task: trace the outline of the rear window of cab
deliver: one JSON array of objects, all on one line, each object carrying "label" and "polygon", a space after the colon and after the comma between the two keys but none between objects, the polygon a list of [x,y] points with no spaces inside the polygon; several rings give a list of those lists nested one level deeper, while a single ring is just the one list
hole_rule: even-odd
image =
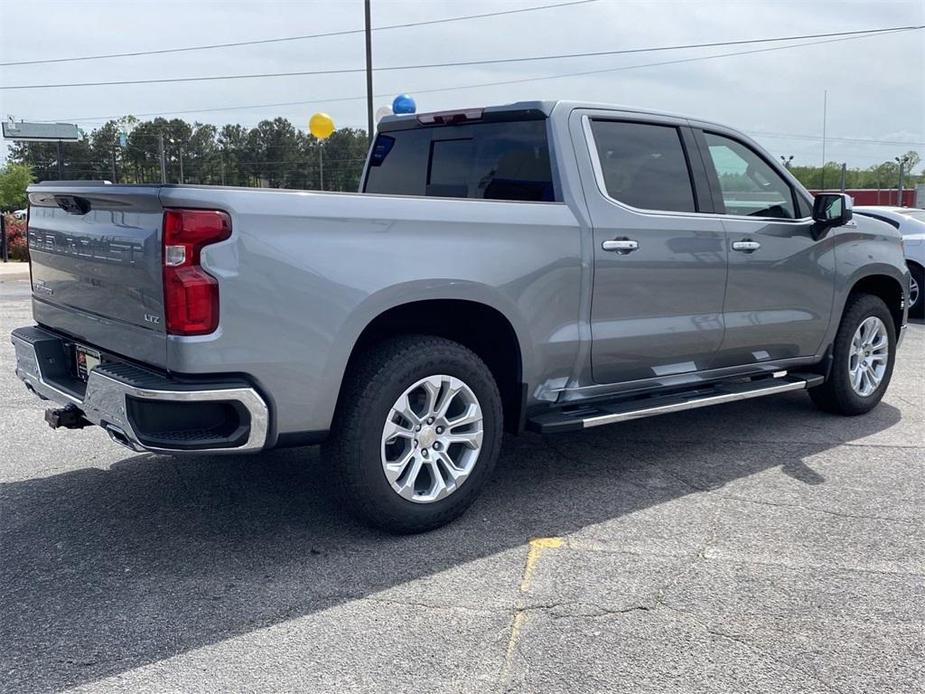
[{"label": "rear window of cab", "polygon": [[383,132],[377,136],[370,158],[363,190],[368,193],[520,201],[557,202],[553,183],[545,119],[539,120],[471,123],[433,127],[421,127]]}]

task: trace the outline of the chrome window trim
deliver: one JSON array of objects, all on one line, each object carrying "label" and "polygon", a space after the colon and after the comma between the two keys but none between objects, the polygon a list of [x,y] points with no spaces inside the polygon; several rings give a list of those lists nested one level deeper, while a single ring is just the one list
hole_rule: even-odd
[{"label": "chrome window trim", "polygon": [[[728,219],[765,223],[769,222],[789,224],[805,224],[813,222],[811,216],[795,219],[785,219],[774,217],[764,217],[723,214],[712,212],[687,212],[638,208],[613,198],[607,191],[603,175],[602,167],[591,126],[591,120],[597,120],[619,122],[626,122],[630,119],[616,118],[610,118],[606,116],[593,116],[586,114],[582,114],[582,129],[590,157],[592,169],[597,187],[603,198],[607,201],[627,211],[637,214],[661,217],[673,217],[723,220]],[[663,127],[669,127],[677,129],[684,126],[647,120],[643,117],[632,119],[632,122],[638,122]]]}]

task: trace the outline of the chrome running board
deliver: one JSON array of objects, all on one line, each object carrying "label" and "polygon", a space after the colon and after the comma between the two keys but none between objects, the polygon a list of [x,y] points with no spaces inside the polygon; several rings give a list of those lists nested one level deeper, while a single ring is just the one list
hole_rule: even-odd
[{"label": "chrome running board", "polygon": [[545,434],[571,431],[715,405],[810,388],[822,384],[825,377],[815,374],[778,372],[774,377],[734,383],[723,382],[707,387],[669,394],[601,401],[585,404],[573,404],[528,418],[527,429]]}]

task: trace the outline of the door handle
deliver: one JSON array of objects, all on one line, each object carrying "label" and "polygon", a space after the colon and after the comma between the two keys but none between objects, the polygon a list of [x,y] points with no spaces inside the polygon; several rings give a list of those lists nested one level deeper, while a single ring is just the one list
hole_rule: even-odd
[{"label": "door handle", "polygon": [[623,254],[627,254],[636,250],[637,250],[639,245],[637,241],[625,238],[621,239],[607,240],[602,243],[602,249],[606,251],[611,251]]},{"label": "door handle", "polygon": [[761,245],[759,242],[751,240],[744,240],[740,241],[732,242],[732,249],[736,251],[750,253],[760,249]]}]

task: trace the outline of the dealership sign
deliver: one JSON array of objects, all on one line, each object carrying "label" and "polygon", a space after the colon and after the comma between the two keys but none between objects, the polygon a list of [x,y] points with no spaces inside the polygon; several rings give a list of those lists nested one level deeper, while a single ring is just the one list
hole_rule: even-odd
[{"label": "dealership sign", "polygon": [[3,138],[8,139],[27,141],[76,141],[80,138],[77,124],[57,123],[42,123],[3,121],[2,126]]}]

